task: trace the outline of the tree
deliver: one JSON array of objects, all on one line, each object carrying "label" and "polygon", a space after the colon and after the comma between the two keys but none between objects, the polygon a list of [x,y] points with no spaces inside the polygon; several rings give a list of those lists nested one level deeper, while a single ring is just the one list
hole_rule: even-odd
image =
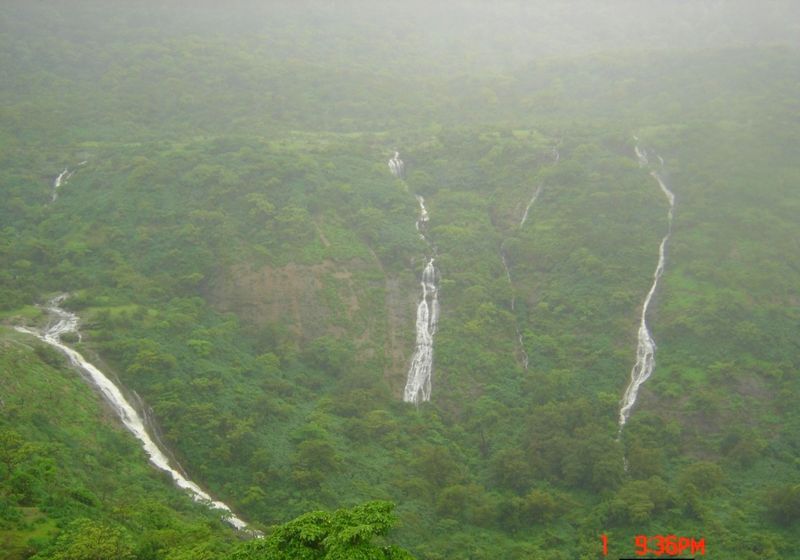
[{"label": "tree", "polygon": [[416,456],[413,461],[414,468],[431,484],[437,488],[442,488],[459,480],[461,476],[459,465],[448,448],[441,445],[424,445],[417,451]]},{"label": "tree", "polygon": [[391,545],[385,546],[377,545],[370,542],[374,537],[386,535],[397,518],[393,515],[394,503],[375,500],[349,509],[343,509],[330,513],[322,511],[309,512],[279,527],[266,539],[252,541],[240,546],[229,556],[229,560],[414,560],[407,551]]},{"label": "tree", "polygon": [[120,560],[134,559],[134,555],[130,540],[120,528],[107,526],[87,519],[79,519],[71,524],[69,528],[59,536],[55,544],[56,551],[51,558],[58,560],[104,560],[112,558]]},{"label": "tree", "polygon": [[308,359],[310,363],[326,373],[337,377],[342,375],[352,367],[354,351],[352,344],[345,340],[335,338],[328,335],[324,335],[314,340],[310,345],[308,352]]},{"label": "tree", "polygon": [[768,514],[775,522],[785,526],[789,526],[800,520],[800,484],[777,486],[769,490],[766,495],[766,501]]},{"label": "tree", "polygon": [[311,439],[300,443],[292,459],[292,476],[295,482],[304,487],[316,487],[325,479],[328,474],[338,468],[340,460],[333,445],[325,439]]},{"label": "tree", "polygon": [[690,488],[705,496],[716,494],[726,477],[725,472],[717,464],[707,461],[699,461],[688,466],[683,469],[679,477],[679,486],[683,489],[684,493]]},{"label": "tree", "polygon": [[528,522],[537,523],[549,522],[570,507],[570,503],[563,496],[559,496],[547,491],[539,489],[534,489],[524,497],[523,514]]},{"label": "tree", "polygon": [[510,489],[520,494],[524,492],[530,485],[532,477],[532,469],[523,452],[516,448],[508,448],[498,451],[495,455],[491,464],[495,482],[502,487]]}]

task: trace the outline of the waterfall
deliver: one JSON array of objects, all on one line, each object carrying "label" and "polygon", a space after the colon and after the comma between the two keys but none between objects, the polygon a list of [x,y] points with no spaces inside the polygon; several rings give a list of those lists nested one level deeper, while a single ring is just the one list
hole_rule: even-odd
[{"label": "waterfall", "polygon": [[399,157],[399,152],[395,151],[394,156],[389,160],[388,164],[391,174],[397,178],[404,178],[404,165],[403,161]]},{"label": "waterfall", "polygon": [[645,149],[641,149],[638,143],[640,139],[636,136],[633,136],[633,138],[636,143],[634,147],[634,151],[638,162],[640,167],[644,167],[648,166],[649,162],[647,156],[647,152]]},{"label": "waterfall", "polygon": [[[675,200],[675,195],[669,190],[662,177],[657,171],[653,170],[649,173],[657,182],[669,204],[667,216],[668,226],[667,231],[659,246],[659,254],[657,266],[653,275],[653,282],[645,298],[642,309],[637,337],[638,340],[635,363],[631,371],[630,380],[623,397],[619,414],[619,428],[621,432],[630,415],[638,394],[639,388],[653,373],[655,366],[655,356],[656,344],[648,328],[646,321],[648,309],[665,266],[665,250],[672,231],[672,225]],[[644,167],[649,165],[646,150],[638,148],[638,138],[634,137],[637,142],[634,150],[640,166]],[[659,156],[659,160],[663,168],[663,159]]]},{"label": "waterfall", "polygon": [[[515,312],[516,297],[505,247],[505,241],[501,244],[500,251],[501,259],[511,291],[510,309]],[[523,368],[527,370],[529,366],[529,357],[525,349],[523,336],[518,323],[515,318],[515,331],[518,349],[520,355]],[[542,184],[539,184],[532,195],[527,204],[524,211],[517,228],[519,230],[523,228],[528,219],[530,210],[533,207],[542,191]],[[553,164],[557,164],[560,160],[560,156],[557,145],[552,148]]]},{"label": "waterfall", "polygon": [[[523,368],[527,370],[529,365],[529,357],[525,349],[523,336],[518,323],[515,318],[515,330],[518,348]],[[501,245],[501,258],[512,293],[511,300],[511,310],[515,312],[515,305],[516,297],[510,271],[504,246],[505,242]],[[528,203],[518,226],[520,230],[527,221],[530,210],[540,195],[543,185],[539,184]],[[555,154],[558,154],[557,150],[554,148]],[[555,157],[555,163],[559,159]]]},{"label": "waterfall", "polygon": [[[177,486],[187,491],[194,500],[214,509],[221,510],[224,520],[238,530],[246,530],[248,524],[233,513],[229,506],[220,501],[215,500],[207,493],[172,465],[166,453],[154,440],[148,432],[145,421],[124,396],[120,389],[104,374],[97,368],[86,360],[80,353],[61,342],[61,336],[68,333],[77,333],[80,338],[78,328],[79,316],[58,307],[66,298],[65,294],[52,299],[45,309],[49,312],[53,319],[43,332],[23,327],[14,327],[18,331],[35,336],[44,342],[56,348],[68,357],[72,365],[80,369],[98,390],[123,424],[141,443],[151,462],[155,467],[169,474]],[[249,531],[255,536],[260,536],[259,531]]]},{"label": "waterfall", "polygon": [[56,202],[58,195],[58,190],[61,186],[67,182],[74,172],[70,172],[66,166],[63,171],[56,177],[53,183],[52,190],[51,202]]},{"label": "waterfall", "polygon": [[518,229],[522,228],[528,219],[529,211],[536,201],[542,189],[542,185],[539,185],[527,205],[524,212],[519,224]]},{"label": "waterfall", "polygon": [[434,258],[430,258],[423,271],[421,283],[422,289],[422,298],[417,308],[416,321],[416,344],[408,374],[407,381],[404,391],[404,401],[416,404],[430,400],[431,392],[431,377],[433,365],[433,340],[438,322],[439,310],[436,281],[437,272],[434,266]]},{"label": "waterfall", "polygon": [[[58,195],[58,191],[61,186],[67,183],[67,182],[72,176],[76,170],[74,169],[70,171],[66,166],[61,173],[54,179],[52,187],[51,203],[56,202]],[[83,160],[76,166],[78,167],[85,166],[88,162],[88,160]]]},{"label": "waterfall", "polygon": [[[501,244],[500,251],[501,259],[511,291],[510,308],[513,313],[515,310],[516,297],[505,248],[505,241]],[[529,365],[529,357],[525,349],[523,336],[516,318],[514,322],[517,345],[523,368],[527,370]]]},{"label": "waterfall", "polygon": [[[432,255],[426,258],[426,264],[422,272],[420,284],[422,289],[421,297],[417,306],[415,328],[416,335],[414,352],[411,359],[403,395],[403,400],[417,405],[422,402],[429,401],[431,396],[431,379],[433,367],[433,340],[437,327],[439,315],[438,288],[438,272],[435,266],[436,248],[427,236],[427,229],[430,218],[423,196],[415,195],[419,208],[419,212],[415,227],[421,239],[427,243]],[[399,152],[395,151],[394,155],[388,162],[389,170],[395,178],[403,179],[405,174],[404,162],[399,158]]]},{"label": "waterfall", "polygon": [[418,203],[420,210],[419,218],[416,222],[416,228],[419,233],[425,238],[423,231],[426,228],[429,221],[429,215],[425,206],[424,199],[421,195],[414,195]]},{"label": "waterfall", "polygon": [[422,296],[417,307],[415,328],[416,332],[415,348],[407,376],[407,382],[404,390],[403,401],[416,404],[430,400],[431,392],[431,377],[433,366],[433,340],[437,327],[439,315],[438,288],[438,272],[435,267],[435,248],[426,235],[429,218],[423,196],[416,195],[419,208],[419,216],[416,223],[416,228],[422,239],[428,242],[434,255],[429,258],[423,270],[420,284],[422,289]]}]

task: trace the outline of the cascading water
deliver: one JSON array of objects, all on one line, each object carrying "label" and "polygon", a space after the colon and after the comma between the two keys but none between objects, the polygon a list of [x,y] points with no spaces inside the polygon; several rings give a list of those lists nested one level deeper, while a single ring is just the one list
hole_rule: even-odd
[{"label": "cascading water", "polygon": [[429,216],[422,196],[416,195],[419,206],[419,217],[416,223],[416,228],[422,238],[428,242],[434,255],[428,259],[421,277],[422,297],[417,307],[416,320],[416,338],[415,349],[411,362],[404,391],[403,400],[416,404],[430,400],[431,392],[431,377],[433,366],[433,339],[436,332],[439,315],[438,290],[438,273],[435,267],[435,248],[425,234],[429,220]]},{"label": "cascading water", "polygon": [[[57,349],[67,356],[73,366],[80,368],[97,388],[127,429],[140,441],[152,464],[157,468],[169,474],[177,486],[187,491],[194,500],[214,509],[222,511],[224,520],[238,530],[247,530],[247,523],[235,515],[227,505],[214,499],[196,484],[171,465],[169,458],[149,434],[142,417],[123,395],[119,388],[104,374],[75,350],[61,342],[61,336],[68,333],[80,334],[77,328],[79,321],[78,316],[59,307],[67,296],[63,295],[52,300],[45,308],[54,319],[43,332],[23,327],[14,327],[17,331],[32,335]],[[261,536],[258,531],[249,531],[255,536]]]},{"label": "cascading water", "polygon": [[436,280],[436,271],[433,258],[431,258],[423,271],[421,283],[423,292],[421,300],[417,307],[416,324],[416,344],[408,374],[407,382],[404,391],[404,401],[416,404],[430,400],[431,392],[431,376],[433,364],[433,338],[435,334],[439,313],[438,306]]},{"label": "cascading water", "polygon": [[[501,259],[511,291],[510,307],[512,312],[515,312],[516,296],[505,249],[505,240],[500,249]],[[520,358],[520,361],[524,369],[527,370],[529,365],[529,357],[525,349],[523,337],[517,321],[515,320],[514,322],[516,338],[517,338],[517,347]]]},{"label": "cascading water", "polygon": [[[505,248],[505,240],[500,247],[501,260],[512,292],[510,304],[512,312],[515,311],[516,296],[514,290],[510,269]],[[522,333],[517,322],[515,320],[515,331],[517,339],[518,350],[523,368],[527,370],[529,365],[529,357],[525,349]],[[527,204],[521,218],[517,229],[522,229],[527,221],[529,216],[529,212],[534,205],[542,191],[542,185],[539,184]],[[557,164],[561,158],[558,149],[560,142],[550,150],[553,158],[553,164]]]},{"label": "cascading water", "polygon": [[[632,408],[635,404],[639,389],[644,382],[651,376],[655,366],[654,356],[656,348],[655,342],[647,327],[646,318],[649,306],[663,272],[665,264],[665,249],[672,231],[672,225],[675,200],[675,195],[669,190],[660,174],[653,169],[650,174],[657,182],[669,204],[667,233],[663,238],[659,246],[659,258],[653,277],[653,282],[647,294],[643,304],[638,332],[638,342],[635,363],[631,371],[631,378],[623,397],[619,414],[619,427],[620,433],[630,416]],[[646,150],[640,148],[638,144],[638,138],[634,137],[637,142],[634,149],[640,167],[647,167],[649,163]],[[663,168],[664,159],[658,156],[660,162]]]},{"label": "cascading water", "polygon": [[[69,170],[66,166],[63,171],[54,179],[52,188],[51,203],[56,202],[58,195],[58,191],[61,186],[67,183],[68,180],[72,177],[76,170]],[[78,168],[88,163],[88,160],[84,160],[79,163]]]},{"label": "cascading water", "polygon": [[422,238],[428,240],[425,236],[424,231],[429,221],[429,215],[425,206],[423,197],[419,195],[414,195],[417,201],[420,209],[419,217],[416,223],[416,229],[420,234]]},{"label": "cascading water", "polygon": [[640,149],[637,143],[634,148],[635,154],[639,163],[640,167],[646,167],[649,163],[646,150]]},{"label": "cascading water", "polygon": [[[505,249],[505,240],[500,249],[502,263],[512,292],[511,299],[511,310],[515,311],[516,296],[514,290],[513,283]],[[529,365],[529,357],[525,349],[523,337],[517,321],[515,321],[515,331],[517,339],[517,345],[520,358],[523,368],[527,370]],[[525,224],[528,218],[530,210],[538,198],[543,187],[539,185],[534,192],[525,209],[517,229],[521,229]]]},{"label": "cascading water", "polygon": [[389,160],[388,164],[391,174],[397,178],[404,178],[404,165],[403,161],[399,157],[399,152],[396,151],[393,157]]},{"label": "cascading water", "polygon": [[56,202],[58,195],[58,189],[71,177],[74,172],[70,172],[66,166],[63,171],[56,177],[53,183],[51,202]]},{"label": "cascading water", "polygon": [[[511,294],[510,307],[512,312],[515,311],[516,297],[510,269],[505,248],[506,241],[502,242],[500,249],[501,260],[511,289]],[[525,349],[523,336],[517,321],[515,319],[515,329],[518,351],[523,368],[527,370],[529,366],[529,357]],[[533,207],[542,191],[542,185],[539,184],[527,204],[524,211],[517,228],[518,230],[523,228],[528,219],[530,210]],[[560,160],[560,154],[558,148],[561,144],[561,139],[551,150],[553,165],[557,164]]]},{"label": "cascading water", "polygon": [[524,212],[519,224],[518,229],[521,229],[527,221],[530,209],[535,203],[542,190],[542,186],[539,185],[527,205]]}]

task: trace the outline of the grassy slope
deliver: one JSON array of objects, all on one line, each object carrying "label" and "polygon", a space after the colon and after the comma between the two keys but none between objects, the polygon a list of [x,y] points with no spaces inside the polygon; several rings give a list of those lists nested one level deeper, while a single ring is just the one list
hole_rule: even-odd
[{"label": "grassy slope", "polygon": [[173,486],[170,480],[149,466],[144,453],[78,373],[67,366],[64,357],[31,337],[3,328],[0,332],[0,380],[4,389],[0,430],[3,439],[2,466],[5,476],[0,488],[3,511],[0,545],[7,559],[25,558],[45,546],[75,519],[86,518],[121,529],[141,547],[148,546],[154,550],[190,550],[198,541],[218,550],[230,539],[229,532],[216,517]]}]

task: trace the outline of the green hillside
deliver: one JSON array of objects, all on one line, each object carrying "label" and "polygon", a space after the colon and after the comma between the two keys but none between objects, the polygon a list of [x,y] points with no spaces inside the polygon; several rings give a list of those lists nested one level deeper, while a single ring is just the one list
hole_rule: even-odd
[{"label": "green hillside", "polygon": [[174,557],[199,557],[202,551],[221,554],[235,539],[212,512],[200,505],[194,504],[148,464],[145,454],[127,432],[117,426],[115,419],[57,352],[25,335],[3,328],[0,332],[0,373],[3,389],[0,435],[2,439],[2,484],[0,492],[0,545],[4,558],[27,558],[38,551],[54,552],[90,546],[99,548],[120,558],[141,558],[164,557],[167,551]]},{"label": "green hillside", "polygon": [[[0,321],[0,558],[177,558],[404,557],[394,547],[374,556],[275,547],[309,531],[304,522],[346,531],[325,541],[360,546],[391,527],[391,505],[358,505],[377,500],[395,503],[396,525],[385,539],[421,559],[598,558],[607,535],[610,557],[633,555],[636,534],[704,538],[706,558],[791,558],[800,521],[800,413],[794,404],[800,389],[800,149],[800,61],[796,41],[797,8],[782,2],[758,11],[751,3],[612,9],[590,2],[490,10],[468,1],[445,8],[405,3],[398,18],[388,5],[302,3],[222,7],[88,2],[9,2],[0,16]],[[80,316],[82,338],[63,339],[150,407],[162,441],[191,478],[272,539],[248,542],[155,469],[102,400],[58,352],[11,327],[46,325],[40,305],[59,292],[71,294],[63,305]],[[441,315],[435,336],[432,399],[417,406],[401,402],[415,339],[420,274],[432,249],[416,228],[419,194],[431,217],[425,233],[435,247]],[[676,198],[664,270],[647,315],[657,362],[621,434],[618,411],[636,356],[640,317],[667,228],[668,203],[652,172],[663,177]],[[393,177],[386,163],[397,149],[406,166],[404,178]],[[651,156],[648,167],[637,163],[634,135]],[[66,168],[74,173],[53,193],[54,179]],[[274,527],[317,509],[337,514],[311,514],[275,531]]]}]

